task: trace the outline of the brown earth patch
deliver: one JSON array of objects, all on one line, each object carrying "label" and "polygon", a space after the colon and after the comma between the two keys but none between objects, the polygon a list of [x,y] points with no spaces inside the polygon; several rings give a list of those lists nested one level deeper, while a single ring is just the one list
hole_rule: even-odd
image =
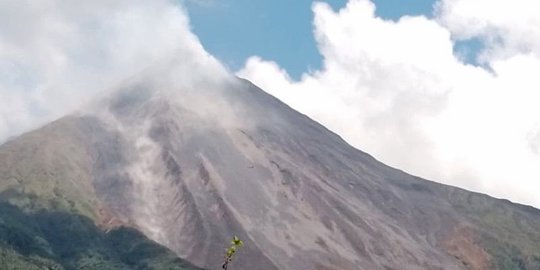
[{"label": "brown earth patch", "polygon": [[474,235],[474,231],[470,228],[463,226],[456,226],[448,236],[443,239],[443,246],[448,253],[463,263],[466,268],[472,270],[490,270],[491,260],[491,256],[480,246],[475,242]]}]

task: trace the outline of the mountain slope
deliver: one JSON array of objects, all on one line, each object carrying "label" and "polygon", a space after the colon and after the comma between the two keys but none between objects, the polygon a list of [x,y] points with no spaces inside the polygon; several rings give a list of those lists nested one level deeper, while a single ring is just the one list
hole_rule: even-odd
[{"label": "mountain slope", "polygon": [[0,197],[10,203],[32,211],[55,209],[86,216],[103,228],[132,227],[200,267],[213,268],[220,265],[230,236],[237,234],[246,244],[231,265],[233,269],[510,269],[540,269],[540,211],[532,208],[424,180],[389,167],[344,142],[341,138],[307,117],[296,112],[248,82],[236,80],[179,87],[164,80],[143,78],[128,83],[109,97],[99,102],[92,111],[65,117],[43,128],[15,139],[0,147]]},{"label": "mountain slope", "polygon": [[[180,259],[169,250],[150,240],[139,232],[125,227],[113,217],[97,197],[92,179],[96,177],[93,172],[114,157],[107,155],[106,144],[115,138],[101,133],[100,125],[95,119],[68,117],[47,126],[37,131],[26,134],[0,147],[0,269],[164,269],[193,270],[200,269]],[[85,141],[93,137],[94,141]]]}]

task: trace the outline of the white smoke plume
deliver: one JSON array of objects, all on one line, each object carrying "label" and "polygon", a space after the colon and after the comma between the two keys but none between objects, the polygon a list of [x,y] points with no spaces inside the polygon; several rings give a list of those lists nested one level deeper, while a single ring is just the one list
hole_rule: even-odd
[{"label": "white smoke plume", "polygon": [[170,62],[175,62],[175,81],[186,83],[191,83],[203,74],[218,77],[226,71],[215,59],[206,52],[195,35],[190,30],[189,21],[183,8],[176,3],[167,0],[147,1],[138,0],[134,1],[120,0],[77,1],[49,0],[40,1],[22,0],[1,0],[0,7],[0,142],[7,138],[36,127],[79,108],[98,93],[115,87],[124,80],[150,67]]}]

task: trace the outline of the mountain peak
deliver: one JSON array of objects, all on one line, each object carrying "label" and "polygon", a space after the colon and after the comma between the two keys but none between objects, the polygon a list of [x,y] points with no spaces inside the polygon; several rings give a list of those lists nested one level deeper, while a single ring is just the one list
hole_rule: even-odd
[{"label": "mountain peak", "polygon": [[[522,207],[481,195],[423,180],[387,166],[349,145],[338,136],[246,81],[235,79],[178,81],[174,76],[149,80],[142,77],[125,84],[87,112],[64,118],[48,126],[16,139],[0,148],[1,172],[9,177],[2,180],[2,190],[19,190],[26,196],[39,197],[45,206],[51,200],[67,201],[65,209],[74,208],[94,220],[111,220],[137,229],[153,240],[171,249],[178,255],[201,267],[212,268],[222,264],[224,249],[232,235],[238,235],[246,244],[233,262],[236,269],[495,269],[508,265],[524,265],[532,270],[540,265],[539,246],[540,216]],[[46,189],[29,188],[46,182]],[[10,180],[11,174],[26,180]]]}]

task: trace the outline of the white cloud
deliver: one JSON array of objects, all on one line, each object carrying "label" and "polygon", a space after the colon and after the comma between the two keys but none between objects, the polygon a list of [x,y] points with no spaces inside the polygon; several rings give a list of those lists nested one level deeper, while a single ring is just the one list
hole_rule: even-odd
[{"label": "white cloud", "polygon": [[24,131],[63,115],[85,103],[99,91],[113,87],[121,81],[141,71],[153,63],[168,61],[173,57],[184,66],[185,76],[179,72],[177,76],[189,79],[202,67],[215,71],[221,69],[221,65],[205,52],[195,35],[191,33],[187,16],[182,8],[171,1],[163,0],[148,1],[108,0],[83,1],[47,0],[40,1],[24,0],[0,0],[0,142],[7,137]]},{"label": "white cloud", "polygon": [[[350,0],[346,7],[336,12],[324,3],[314,3],[314,33],[324,60],[322,70],[304,74],[300,81],[294,81],[276,63],[255,57],[248,59],[244,68],[237,73],[241,77],[247,78],[298,110],[312,117],[342,136],[353,145],[374,155],[384,162],[423,177],[487,193],[540,207],[537,192],[540,188],[540,157],[538,149],[540,144],[540,90],[540,76],[536,75],[540,67],[540,11],[535,0],[527,1],[444,0],[438,4],[436,17],[432,19],[421,17],[402,17],[398,22],[386,21],[374,15],[375,5],[367,0]],[[455,40],[478,38],[487,43],[481,57],[491,70],[465,64],[452,53]]]},{"label": "white cloud", "polygon": [[490,61],[511,57],[517,53],[534,53],[538,57],[540,54],[540,26],[540,2],[533,0],[516,0],[512,1],[506,0],[442,0],[437,5],[437,12],[438,20],[451,31],[455,39],[467,39],[473,37],[477,37],[486,40],[488,46],[481,56],[481,60]]}]

